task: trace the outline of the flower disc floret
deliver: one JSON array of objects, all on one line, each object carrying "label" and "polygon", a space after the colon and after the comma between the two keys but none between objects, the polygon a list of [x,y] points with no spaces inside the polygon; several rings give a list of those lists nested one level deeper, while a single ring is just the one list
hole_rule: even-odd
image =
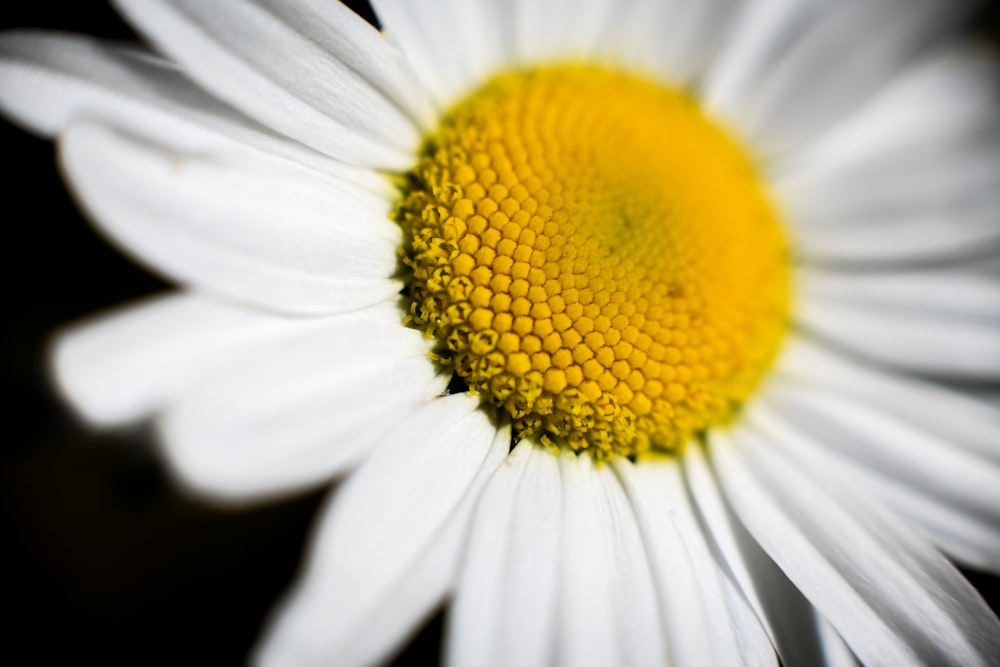
[{"label": "flower disc floret", "polygon": [[441,342],[437,357],[470,387],[513,417],[517,437],[535,435],[550,445],[590,451],[598,458],[675,450],[699,431],[728,419],[754,388],[772,360],[788,323],[788,255],[785,237],[749,158],[683,94],[638,78],[593,67],[559,66],[499,76],[455,107],[425,143],[415,168],[404,177],[395,216],[407,236],[403,251],[412,306],[409,321]]}]

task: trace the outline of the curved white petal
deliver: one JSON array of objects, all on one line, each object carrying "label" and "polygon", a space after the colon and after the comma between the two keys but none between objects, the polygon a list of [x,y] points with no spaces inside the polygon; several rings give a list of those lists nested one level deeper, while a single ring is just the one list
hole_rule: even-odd
[{"label": "curved white petal", "polygon": [[838,632],[863,663],[873,665],[923,664],[928,665],[989,665],[1000,650],[1000,622],[956,570],[928,544],[908,531],[876,504],[866,502],[847,484],[806,474],[744,428],[733,433],[733,442],[718,433],[713,434],[712,458],[726,495],[736,513],[763,548]]},{"label": "curved white petal", "polygon": [[991,205],[996,209],[999,204],[996,195],[1000,182],[1000,169],[996,157],[1000,142],[1000,127],[987,131],[974,133],[948,141],[889,150],[869,159],[852,163],[849,167],[833,173],[817,174],[809,180],[803,178],[793,185],[787,183],[781,192],[785,206],[791,209],[798,233],[824,232],[828,227],[833,229],[878,226],[883,219],[891,221],[896,216],[933,213],[942,216]]},{"label": "curved white petal", "polygon": [[562,453],[559,458],[563,488],[559,583],[559,613],[556,634],[556,663],[565,666],[646,665],[661,662],[666,651],[658,606],[653,589],[652,576],[635,517],[619,481],[608,466],[597,467],[587,454]]},{"label": "curved white petal", "polygon": [[553,0],[546,2],[537,2],[533,0],[513,0],[510,10],[512,17],[513,59],[520,66],[533,66],[583,59],[591,61],[607,55],[605,46],[615,33],[612,24],[617,20],[616,13],[627,11],[608,0]]},{"label": "curved white petal", "polygon": [[61,332],[54,342],[52,358],[53,371],[59,388],[72,406],[94,424],[109,425],[132,422],[146,417],[198,384],[244,362],[254,360],[272,349],[330,325],[331,318],[291,318],[273,315],[193,294],[171,294],[153,298],[91,319]]},{"label": "curved white petal", "polygon": [[828,667],[858,667],[858,662],[850,649],[832,626],[822,618],[817,618],[818,629],[824,657],[824,664]]},{"label": "curved white petal", "polygon": [[761,151],[767,154],[781,153],[802,144],[857,109],[899,72],[924,48],[931,37],[942,34],[966,14],[971,3],[963,1],[946,3],[935,0],[876,0],[868,2],[827,2],[825,13],[818,15],[808,28],[798,31],[797,38],[754,86],[753,104],[741,108],[739,114],[727,114]]},{"label": "curved white petal", "polygon": [[489,76],[510,65],[509,46],[506,39],[510,20],[510,8],[500,0],[446,0],[432,3],[413,0],[373,0],[372,4],[389,40],[397,43],[441,109],[447,109],[458,99],[480,86]]},{"label": "curved white petal", "polygon": [[791,457],[805,454],[811,449],[821,449],[808,462],[815,474],[822,475],[827,466],[826,458],[837,458],[853,471],[851,477],[885,500],[897,513],[911,520],[911,524],[922,529],[940,546],[967,562],[990,569],[1000,566],[1000,464],[970,453],[908,424],[894,419],[855,399],[807,384],[789,381],[775,381],[748,412],[747,419],[788,450]]},{"label": "curved white petal", "polygon": [[339,3],[311,0],[292,4],[281,2],[204,2],[197,0],[117,0],[116,5],[138,29],[185,69],[187,74],[209,91],[267,125],[307,145],[349,163],[391,169],[410,168],[421,134],[408,112],[427,125],[433,117],[400,56],[368,24]]},{"label": "curved white petal", "polygon": [[911,313],[950,319],[989,323],[1000,323],[1000,278],[958,270],[914,270],[890,272],[836,272],[810,268],[798,277],[796,287],[803,300],[820,300],[882,310],[889,316]]},{"label": "curved white petal", "polygon": [[182,153],[156,143],[155,135],[138,137],[95,124],[77,123],[66,132],[60,144],[61,164],[76,192],[101,229],[130,252],[178,281],[193,283],[249,303],[291,313],[322,314],[357,309],[386,299],[399,291],[399,283],[390,277],[396,272],[396,252],[401,232],[387,217],[388,203],[313,172],[268,158],[218,152]]},{"label": "curved white petal", "polygon": [[737,118],[758,92],[757,87],[768,72],[775,67],[794,38],[822,12],[823,3],[809,0],[747,0],[737,13],[731,34],[704,78],[702,100],[706,109],[723,117],[731,116]]},{"label": "curved white petal", "polygon": [[897,420],[911,425],[975,456],[982,457],[1000,464],[1000,403],[994,403],[929,382],[880,371],[802,338],[795,338],[786,344],[775,374],[830,388],[881,410]]},{"label": "curved white petal", "polygon": [[559,559],[561,508],[561,480],[557,459],[548,451],[526,440],[518,444],[489,481],[476,508],[455,597],[448,614],[446,663],[452,665],[544,667],[553,663],[559,569],[564,568]]},{"label": "curved white petal", "polygon": [[323,519],[301,580],[268,632],[255,658],[261,665],[366,665],[383,659],[406,638],[441,600],[453,583],[470,512],[483,485],[509,452],[510,428],[496,429],[481,408],[479,399],[461,394],[435,399],[394,428],[384,439],[385,443],[340,487]]},{"label": "curved white petal", "polygon": [[184,483],[205,495],[220,499],[258,498],[296,490],[325,481],[362,459],[382,438],[386,431],[443,390],[446,383],[428,358],[430,343],[418,332],[402,327],[398,307],[376,315],[365,312],[335,318],[326,326],[257,358],[188,392],[165,410],[158,423],[167,459]]},{"label": "curved white petal", "polygon": [[215,99],[192,84],[175,65],[144,50],[97,41],[83,36],[25,31],[0,35],[0,110],[39,135],[55,137],[80,118],[98,119],[121,130],[142,134],[154,134],[158,142],[179,151],[204,150],[209,146],[224,147],[226,151],[270,154],[358,185],[378,194],[393,194],[388,182],[370,169],[352,167],[331,159],[261,125]]},{"label": "curved white petal", "polygon": [[723,570],[739,588],[759,619],[783,663],[791,665],[822,664],[823,648],[816,631],[815,614],[813,607],[767,555],[732,513],[699,446],[690,446],[684,453],[683,462],[685,479],[701,525]]},{"label": "curved white petal", "polygon": [[678,464],[671,460],[645,460],[636,464],[616,459],[614,466],[634,509],[652,570],[663,618],[666,647],[673,664],[684,666],[713,665],[775,665],[776,659],[768,637],[754,611],[710,549],[687,495],[687,489]]},{"label": "curved white petal", "polygon": [[797,322],[805,331],[873,360],[908,370],[950,377],[993,379],[1000,377],[1000,326],[994,323],[956,320],[932,314],[912,312],[888,312],[884,309],[814,299],[797,302],[795,315]]},{"label": "curved white petal", "polygon": [[[852,171],[859,165],[878,157],[929,146],[946,146],[972,136],[985,135],[996,131],[998,103],[1000,99],[1000,66],[992,55],[965,42],[958,42],[948,48],[936,49],[912,64],[860,110],[788,158],[770,166],[769,173],[773,186],[784,200],[799,188],[815,188],[832,176]],[[761,2],[765,7],[774,3]]]},{"label": "curved white petal", "polygon": [[723,51],[726,37],[738,13],[739,0],[706,0],[698,2],[686,2],[682,0],[631,0],[616,7],[613,25],[605,29],[610,33],[612,46],[608,50],[608,58],[617,64],[654,74],[672,85],[694,86],[696,81],[703,76],[717,51]]}]

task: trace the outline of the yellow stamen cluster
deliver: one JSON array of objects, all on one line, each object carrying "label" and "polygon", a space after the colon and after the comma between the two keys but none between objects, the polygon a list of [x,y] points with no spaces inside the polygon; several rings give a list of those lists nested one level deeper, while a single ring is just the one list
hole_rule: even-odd
[{"label": "yellow stamen cluster", "polygon": [[416,167],[405,177],[395,215],[407,235],[403,259],[410,273],[411,322],[442,342],[439,358],[471,387],[512,415],[518,437],[534,435],[551,445],[590,450],[597,458],[676,449],[698,431],[727,419],[755,386],[774,355],[786,326],[788,306],[788,259],[785,239],[753,168],[741,150],[684,95],[627,75],[585,66],[560,66],[499,76],[451,111],[427,140]]}]

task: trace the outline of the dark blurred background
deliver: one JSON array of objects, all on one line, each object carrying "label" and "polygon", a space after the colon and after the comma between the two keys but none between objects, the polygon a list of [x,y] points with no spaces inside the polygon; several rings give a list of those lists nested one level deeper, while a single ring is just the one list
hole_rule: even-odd
[{"label": "dark blurred background", "polygon": [[[9,307],[1,335],[4,422],[9,425],[0,445],[0,527],[5,625],[3,654],[8,664],[46,664],[60,662],[119,664],[242,664],[270,609],[291,581],[323,491],[239,512],[205,505],[180,494],[161,468],[148,430],[107,433],[88,432],[57,402],[46,373],[46,345],[53,330],[85,315],[170,287],[127,260],[98,237],[81,217],[60,182],[52,145],[0,122],[0,146],[7,160],[4,187],[6,260],[0,263]],[[89,0],[36,0],[30,3],[5,3],[0,12],[0,28],[39,27],[133,41],[135,35],[104,2]],[[398,665],[434,662],[442,621],[438,615],[398,659]],[[1000,3],[994,3],[981,19],[978,29],[994,41],[1000,32]],[[967,572],[996,610],[1000,604],[998,579]]]}]

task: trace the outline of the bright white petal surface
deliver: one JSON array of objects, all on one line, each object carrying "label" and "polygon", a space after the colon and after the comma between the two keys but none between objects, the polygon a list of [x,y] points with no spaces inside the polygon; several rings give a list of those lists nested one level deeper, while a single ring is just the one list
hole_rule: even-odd
[{"label": "bright white petal surface", "polygon": [[207,3],[196,0],[117,0],[121,11],[162,50],[183,66],[189,76],[215,94],[261,122],[305,144],[347,162],[389,169],[408,169],[420,138],[420,128],[406,112],[411,112],[425,125],[433,117],[398,52],[382,39],[372,27],[339,3],[311,1],[294,3],[276,2]]},{"label": "bright white petal surface", "polygon": [[588,455],[565,453],[558,458],[563,486],[558,626],[556,630],[556,663],[565,666],[604,665],[648,665],[663,662],[666,652],[650,568],[634,514],[619,480],[609,466],[596,467]]},{"label": "bright white petal surface", "polygon": [[858,401],[874,407],[897,420],[911,425],[970,454],[1000,463],[1000,403],[994,403],[929,382],[888,373],[867,366],[858,360],[838,354],[815,343],[796,337],[787,344],[775,373],[782,376],[833,389],[842,395],[854,397]]},{"label": "bright white petal surface", "polygon": [[444,390],[446,382],[428,358],[430,343],[419,332],[399,326],[400,310],[392,301],[386,307],[333,318],[329,324],[225,374],[190,390],[165,410],[158,424],[167,459],[183,481],[199,493],[220,499],[260,498],[321,483],[362,459],[382,438],[387,430]]},{"label": "bright white petal surface", "polygon": [[941,548],[968,563],[995,570],[1000,562],[1000,465],[892,417],[852,397],[802,382],[774,381],[760,401],[748,411],[747,420],[767,434],[767,439],[773,446],[785,449],[792,458],[799,457],[817,475],[824,475],[831,458],[840,460],[840,466],[851,469],[851,479],[864,486],[917,528],[923,529]]},{"label": "bright white petal surface", "polygon": [[255,360],[277,347],[330,325],[330,318],[305,319],[276,316],[195,294],[178,294],[151,298],[144,302],[102,315],[71,328],[59,335],[54,343],[53,368],[59,387],[71,404],[88,420],[100,426],[133,422],[146,417],[198,384],[242,363]]},{"label": "bright white petal surface", "polygon": [[910,147],[860,161],[834,173],[818,174],[809,181],[801,179],[778,190],[795,226],[797,252],[810,263],[853,265],[878,261],[883,265],[898,265],[919,260],[940,262],[983,252],[983,246],[995,248],[1000,236],[993,222],[1000,213],[1000,165],[995,158],[1000,147],[1000,128],[940,143]]},{"label": "bright white petal surface", "polygon": [[775,65],[796,35],[815,18],[822,9],[822,3],[802,0],[750,0],[743,4],[735,19],[729,38],[705,77],[702,98],[704,106],[714,113],[724,115],[728,109],[735,115],[750,102],[758,91],[755,87]]},{"label": "bright white petal surface", "polygon": [[804,299],[796,304],[795,317],[798,325],[811,334],[872,360],[904,369],[947,377],[962,377],[989,380],[1000,376],[1000,328],[996,323],[948,318],[936,313],[905,311],[890,311],[877,307],[815,298],[811,300]]},{"label": "bright white petal surface", "polygon": [[[825,134],[770,169],[770,179],[786,204],[797,188],[805,187],[805,196],[810,199],[831,177],[835,179],[874,159],[921,147],[944,146],[975,136],[986,136],[997,130],[997,106],[1000,101],[1000,79],[997,62],[991,53],[975,49],[964,42],[935,50],[913,63],[863,107]],[[760,2],[763,7],[778,3]]]},{"label": "bright white petal surface", "polygon": [[99,119],[114,127],[134,133],[154,133],[159,143],[181,152],[205,150],[206,141],[234,152],[264,152],[365,187],[379,194],[392,194],[385,179],[370,170],[347,166],[280,135],[223,104],[192,84],[175,65],[148,52],[130,47],[103,43],[83,36],[24,31],[0,36],[0,109],[33,132],[52,138],[66,130],[72,122],[81,118]]},{"label": "bright white petal surface", "polygon": [[510,8],[500,0],[445,0],[431,3],[414,0],[373,0],[372,4],[389,40],[397,43],[441,109],[445,109],[501,69],[509,65],[509,47],[505,39],[510,20]]},{"label": "bright white petal surface", "polygon": [[683,464],[686,482],[706,536],[729,578],[737,584],[744,597],[754,610],[784,664],[793,665],[808,665],[823,664],[823,648],[818,635],[814,608],[764,551],[733,514],[700,447],[692,446],[684,453]]},{"label": "bright white petal surface", "polygon": [[566,566],[559,559],[562,490],[558,459],[548,451],[524,439],[511,453],[489,481],[476,508],[455,599],[449,611],[446,662],[451,665],[544,667],[553,663],[559,570]]},{"label": "bright white petal surface", "polygon": [[935,549],[905,528],[900,522],[853,489],[847,480],[814,477],[793,464],[746,429],[734,431],[732,441],[718,433],[713,436],[712,459],[731,507],[759,544],[838,632],[865,665],[990,665],[1000,650],[1000,623],[970,585]]},{"label": "bright white petal surface", "polygon": [[523,66],[529,66],[582,58],[593,60],[607,55],[607,40],[614,31],[612,27],[617,18],[617,14],[624,11],[618,4],[609,0],[554,0],[547,2],[536,2],[532,0],[515,0],[509,4],[512,16],[513,54],[514,61]]},{"label": "bright white petal surface", "polygon": [[635,511],[652,570],[663,618],[667,652],[671,664],[683,666],[714,665],[776,665],[776,658],[769,640],[756,614],[732,580],[724,563],[720,564],[707,542],[688,497],[685,483],[678,462],[665,460],[649,460],[635,464],[619,459],[614,465]]},{"label": "bright white petal surface", "polygon": [[487,479],[508,455],[510,428],[497,429],[479,407],[479,399],[461,394],[435,399],[405,420],[384,437],[385,442],[339,489],[321,523],[311,555],[297,587],[272,626],[256,658],[261,665],[363,665],[378,661],[399,645],[442,600],[454,580],[471,509]]},{"label": "bright white petal surface", "polygon": [[826,3],[823,10],[815,12],[811,23],[800,28],[773,66],[762,70],[763,78],[754,83],[752,103],[724,110],[724,115],[765,154],[779,154],[799,146],[857,109],[907,65],[926,45],[931,36],[940,34],[967,13],[970,2],[941,3],[934,0],[876,0],[872,2]]},{"label": "bright white petal surface", "polygon": [[98,225],[125,249],[179,282],[196,284],[246,302],[287,313],[322,314],[352,310],[383,301],[399,291],[399,283],[392,279],[401,230],[387,218],[389,203],[306,169],[294,167],[283,161],[222,152],[180,153],[156,143],[155,135],[138,137],[95,124],[76,124],[65,133],[60,144],[61,164],[77,194]]},{"label": "bright white petal surface", "polygon": [[953,320],[1000,324],[1000,278],[983,273],[975,273],[952,270],[914,270],[890,272],[838,272],[818,270],[810,270],[800,275],[796,288],[807,302],[815,300],[882,310],[890,317],[897,315],[920,314]]}]

